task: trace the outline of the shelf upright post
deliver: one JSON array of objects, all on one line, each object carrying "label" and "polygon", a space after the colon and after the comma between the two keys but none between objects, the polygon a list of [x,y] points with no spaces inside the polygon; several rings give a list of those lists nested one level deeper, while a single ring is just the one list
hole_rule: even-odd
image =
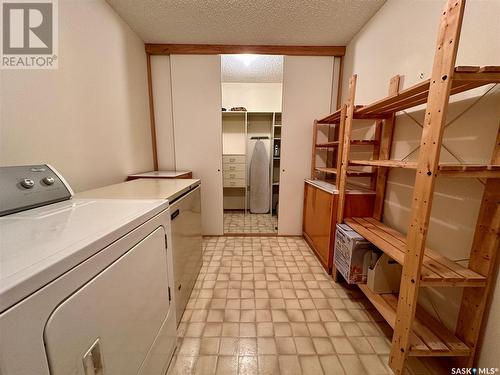
[{"label": "shelf upright post", "polygon": [[443,133],[445,125],[446,115],[452,83],[465,4],[465,0],[447,0],[442,14],[430,83],[419,155],[417,165],[416,177],[411,209],[410,221],[407,236],[407,246],[402,274],[396,320],[389,362],[390,366],[396,374],[403,374],[406,360],[408,355],[411,333],[416,310],[422,263],[430,218],[435,182],[438,173],[439,159]]},{"label": "shelf upright post", "polygon": [[[393,139],[395,120],[395,115],[394,113],[383,121],[380,137],[379,152],[379,160],[386,160],[390,159],[390,156]],[[373,217],[380,221],[382,218],[386,187],[386,184],[388,176],[389,168],[379,167],[377,170],[377,174],[375,186],[376,196],[375,195],[374,212]],[[389,86],[389,96],[397,94],[399,91],[401,76],[397,75],[391,78]]]}]

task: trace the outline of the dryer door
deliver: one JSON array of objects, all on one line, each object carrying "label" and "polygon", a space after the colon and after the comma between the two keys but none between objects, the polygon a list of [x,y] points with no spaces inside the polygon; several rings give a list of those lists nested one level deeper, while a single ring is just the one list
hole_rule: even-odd
[{"label": "dryer door", "polygon": [[57,307],[49,319],[45,328],[44,337],[51,375],[67,375],[71,374],[90,375],[137,374],[167,315],[170,305],[168,291],[167,264],[165,245],[165,233],[163,228],[158,228]]}]

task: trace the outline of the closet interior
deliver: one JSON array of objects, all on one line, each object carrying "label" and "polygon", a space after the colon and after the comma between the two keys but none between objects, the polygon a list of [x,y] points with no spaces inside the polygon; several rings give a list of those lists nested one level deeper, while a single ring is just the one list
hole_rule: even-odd
[{"label": "closet interior", "polygon": [[224,233],[239,233],[276,234],[278,229],[280,170],[282,126],[281,115],[281,90],[282,56],[236,55],[222,55],[222,96],[223,100],[222,117],[223,202],[224,214]]}]

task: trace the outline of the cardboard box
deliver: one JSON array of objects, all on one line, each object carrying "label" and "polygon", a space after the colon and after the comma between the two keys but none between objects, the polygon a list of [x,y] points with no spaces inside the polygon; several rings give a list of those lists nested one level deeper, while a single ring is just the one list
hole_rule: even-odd
[{"label": "cardboard box", "polygon": [[371,256],[372,250],[376,248],[363,237],[356,232],[346,224],[337,224],[335,242],[334,261],[337,269],[349,284],[362,284],[367,282],[367,276],[368,270],[371,260]]}]

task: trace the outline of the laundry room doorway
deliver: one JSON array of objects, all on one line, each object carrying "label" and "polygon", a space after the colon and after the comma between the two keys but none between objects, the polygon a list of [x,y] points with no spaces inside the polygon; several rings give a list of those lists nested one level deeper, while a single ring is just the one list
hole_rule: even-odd
[{"label": "laundry room doorway", "polygon": [[278,231],[280,168],[282,128],[282,102],[283,56],[277,55],[234,54],[221,56],[222,132],[223,196],[224,218],[224,234],[243,234],[276,235]]}]

